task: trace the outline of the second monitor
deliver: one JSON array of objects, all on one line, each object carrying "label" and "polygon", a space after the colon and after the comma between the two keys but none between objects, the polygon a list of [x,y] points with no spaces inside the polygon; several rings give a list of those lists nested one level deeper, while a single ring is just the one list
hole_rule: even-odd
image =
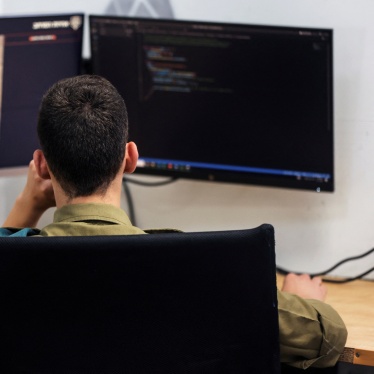
[{"label": "second monitor", "polygon": [[74,14],[41,15],[0,18],[0,93],[1,116],[0,123],[0,169],[2,174],[8,173],[10,169],[26,166],[32,158],[34,150],[39,148],[36,130],[38,111],[42,96],[48,88],[58,80],[79,74],[81,69],[83,14],[78,13]]}]

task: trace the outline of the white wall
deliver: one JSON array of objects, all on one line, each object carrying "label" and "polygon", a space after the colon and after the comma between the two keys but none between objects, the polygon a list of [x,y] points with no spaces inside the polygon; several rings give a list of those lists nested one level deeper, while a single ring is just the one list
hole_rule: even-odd
[{"label": "white wall", "polygon": [[[374,243],[374,42],[374,2],[370,0],[243,0],[165,0],[171,7],[175,18],[187,19],[333,28],[335,40],[334,49],[335,103],[335,138],[336,192],[331,194],[237,185],[219,184],[204,182],[182,181],[163,187],[151,188],[131,185],[139,226],[143,228],[156,227],[176,227],[188,231],[232,229],[253,227],[264,222],[272,223],[276,228],[277,260],[279,265],[297,271],[321,271],[345,257],[359,254],[373,247]],[[156,8],[162,6],[162,0],[67,0],[63,2],[53,2],[21,0],[3,0],[1,4],[3,13],[79,11],[98,14],[107,10],[109,5],[114,9],[132,2],[132,11],[136,13],[136,7],[148,2]],[[25,180],[25,176],[0,178],[0,191],[2,198],[0,209],[0,220],[4,219]],[[342,267],[336,274],[351,275],[360,273],[374,266],[374,254],[365,259]],[[53,211],[48,211],[42,220],[41,225],[45,224],[51,219]],[[126,209],[125,198],[122,205]]]}]

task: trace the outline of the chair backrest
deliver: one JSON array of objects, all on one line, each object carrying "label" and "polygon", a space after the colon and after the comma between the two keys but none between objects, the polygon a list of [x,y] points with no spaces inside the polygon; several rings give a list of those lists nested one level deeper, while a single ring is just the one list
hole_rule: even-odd
[{"label": "chair backrest", "polygon": [[0,238],[0,373],[92,374],[141,373],[276,373],[279,369],[278,316],[277,307],[273,226],[263,225],[257,228],[247,230],[127,236]]}]

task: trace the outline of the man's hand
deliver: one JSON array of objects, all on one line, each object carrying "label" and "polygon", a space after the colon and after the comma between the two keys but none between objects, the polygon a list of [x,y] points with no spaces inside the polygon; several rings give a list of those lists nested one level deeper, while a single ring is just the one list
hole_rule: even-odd
[{"label": "man's hand", "polygon": [[3,225],[5,227],[36,227],[39,220],[42,215],[47,209],[56,205],[52,184],[50,179],[43,179],[38,174],[35,167],[34,161],[30,161],[26,184],[23,190],[17,198],[15,203],[12,209]]},{"label": "man's hand", "polygon": [[29,164],[28,174],[26,184],[19,198],[23,198],[24,202],[29,202],[33,207],[35,209],[43,212],[47,210],[47,209],[56,205],[55,200],[54,194],[52,186],[50,179],[43,179],[38,175],[33,159]]},{"label": "man's hand", "polygon": [[311,278],[310,276],[306,274],[298,275],[291,273],[285,277],[283,285],[282,290],[286,292],[291,293],[306,299],[314,299],[324,301],[327,294],[327,290],[326,286],[322,282],[322,278],[318,277]]}]

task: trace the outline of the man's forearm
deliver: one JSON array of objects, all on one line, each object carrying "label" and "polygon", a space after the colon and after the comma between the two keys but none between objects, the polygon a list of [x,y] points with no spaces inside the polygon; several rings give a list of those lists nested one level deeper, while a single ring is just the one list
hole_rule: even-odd
[{"label": "man's forearm", "polygon": [[53,187],[50,179],[44,179],[40,177],[36,169],[35,162],[32,160],[29,165],[28,173],[26,183],[24,188],[17,198],[2,227],[27,228],[33,228],[37,227],[38,221],[47,209],[56,205]]},{"label": "man's forearm", "polygon": [[280,338],[280,345],[281,361],[290,365],[300,368],[305,369],[310,366],[319,367],[328,367],[334,365],[343,351],[347,336],[347,331],[343,321],[336,311],[330,306],[319,300],[305,300],[295,295],[279,291],[278,294],[278,303]]},{"label": "man's forearm", "polygon": [[35,208],[32,204],[21,196],[19,196],[16,200],[4,223],[3,222],[3,227],[14,227],[19,228],[30,227],[36,227],[40,218],[44,212],[44,210],[40,210]]}]

